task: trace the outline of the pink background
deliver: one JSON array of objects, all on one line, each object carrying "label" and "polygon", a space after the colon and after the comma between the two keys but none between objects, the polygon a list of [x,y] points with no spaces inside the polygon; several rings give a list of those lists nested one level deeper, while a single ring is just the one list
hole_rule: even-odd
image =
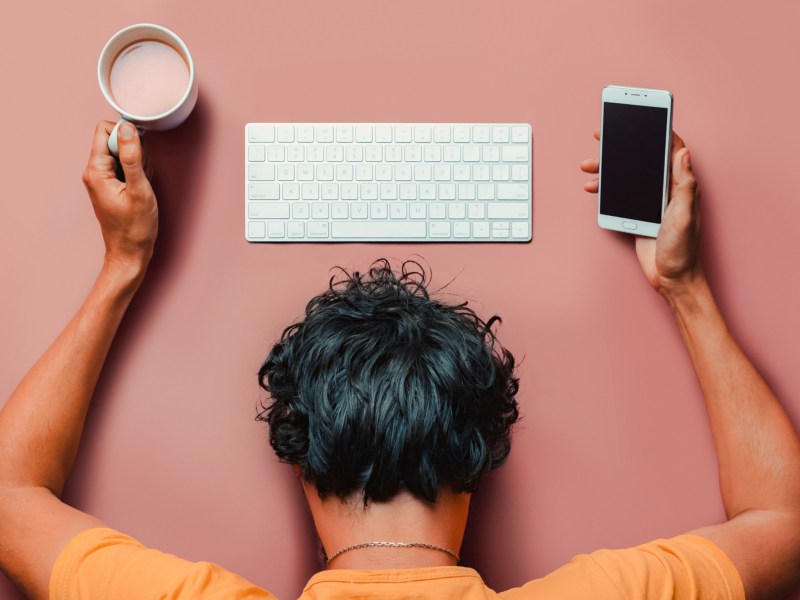
[{"label": "pink background", "polygon": [[[261,398],[255,374],[270,344],[324,285],[334,264],[365,268],[374,258],[422,255],[452,297],[472,299],[483,316],[502,315],[501,339],[520,359],[522,422],[516,431],[511,459],[475,497],[463,563],[478,568],[490,585],[500,590],[543,575],[577,553],[644,542],[722,520],[715,457],[700,393],[670,314],[642,277],[629,238],[596,227],[594,198],[583,192],[579,161],[598,152],[591,133],[599,120],[601,86],[608,83],[671,89],[675,96],[674,125],[690,146],[703,189],[705,263],[731,327],[799,422],[797,226],[800,216],[797,189],[799,5],[789,0],[766,3],[619,0],[610,2],[436,1],[237,2],[143,1],[113,4],[96,0],[74,3],[4,3],[0,71],[3,75],[0,220],[2,300],[0,315],[0,397],[6,397],[82,301],[99,268],[103,245],[80,179],[96,119],[115,117],[98,90],[94,66],[102,46],[116,30],[144,20],[172,27],[189,45],[197,65],[201,96],[196,111],[180,130],[147,136],[163,218],[155,263],[115,343],[98,391],[67,499],[146,543],[188,558],[216,561],[285,598],[295,597],[318,565],[313,531],[289,469],[274,460],[263,425],[252,420]],[[251,121],[526,121],[534,128],[534,242],[520,245],[250,245],[243,240],[243,124]],[[7,582],[0,580],[0,598],[19,598]]]}]

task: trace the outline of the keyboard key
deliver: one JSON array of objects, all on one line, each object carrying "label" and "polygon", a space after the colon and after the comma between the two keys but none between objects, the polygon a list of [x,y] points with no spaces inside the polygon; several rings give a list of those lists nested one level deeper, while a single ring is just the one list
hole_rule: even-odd
[{"label": "keyboard key", "polygon": [[485,221],[481,221],[477,222],[472,222],[473,230],[472,234],[474,238],[483,239],[489,238],[490,234],[490,230],[489,223]]},{"label": "keyboard key", "polygon": [[431,164],[418,164],[414,166],[414,179],[417,181],[430,181],[432,178],[433,169]]},{"label": "keyboard key", "polygon": [[388,215],[388,206],[386,202],[375,202],[370,204],[370,215],[371,219],[386,219]]},{"label": "keyboard key", "polygon": [[494,184],[478,184],[477,188],[478,190],[478,199],[483,200],[492,200],[495,198],[494,191]]},{"label": "keyboard key", "polygon": [[354,183],[345,183],[341,185],[341,196],[342,200],[354,200],[358,199],[358,184]]},{"label": "keyboard key", "polygon": [[248,179],[252,181],[271,181],[275,179],[275,166],[271,164],[252,164],[248,166]]},{"label": "keyboard key", "polygon": [[327,219],[329,215],[329,204],[326,202],[311,202],[311,219]]},{"label": "keyboard key", "polygon": [[281,189],[282,200],[298,200],[300,197],[300,184],[292,182],[282,184]]},{"label": "keyboard key", "polygon": [[445,221],[446,222],[433,222],[429,223],[429,233],[430,237],[435,238],[445,238],[450,237],[451,225],[450,223]]},{"label": "keyboard key", "polygon": [[414,141],[420,143],[427,143],[431,142],[432,136],[431,127],[423,125],[418,125],[414,127]]},{"label": "keyboard key", "polygon": [[306,183],[301,186],[301,195],[303,199],[308,200],[315,200],[319,198],[319,184],[315,183]]},{"label": "keyboard key", "polygon": [[528,229],[528,225],[527,221],[518,221],[516,222],[512,222],[511,227],[511,234],[513,238],[529,238]]},{"label": "keyboard key", "polygon": [[248,125],[248,142],[271,143],[275,141],[275,128],[271,125]]},{"label": "keyboard key", "polygon": [[492,165],[492,179],[496,181],[508,181],[510,178],[510,169],[509,165]]},{"label": "keyboard key", "polygon": [[341,181],[352,181],[354,177],[354,169],[352,164],[342,164],[336,165],[335,172],[336,180]]},{"label": "keyboard key", "polygon": [[439,184],[438,194],[438,198],[442,200],[454,200],[456,196],[456,184],[448,183]]},{"label": "keyboard key", "polygon": [[355,171],[356,175],[355,179],[358,181],[373,181],[373,166],[365,164],[358,164]]},{"label": "keyboard key", "polygon": [[321,195],[322,199],[327,200],[337,200],[339,197],[339,185],[336,183],[324,183],[321,188]]},{"label": "keyboard key", "polygon": [[316,179],[319,181],[333,181],[334,177],[334,170],[332,165],[326,164],[320,164],[316,166]]},{"label": "keyboard key", "polygon": [[422,150],[421,146],[417,145],[409,145],[404,148],[404,160],[407,162],[420,162],[422,159]]},{"label": "keyboard key", "polygon": [[509,140],[509,128],[506,126],[496,126],[492,128],[492,142],[497,143],[507,143]]},{"label": "keyboard key", "polygon": [[483,143],[490,142],[490,128],[487,126],[475,126],[473,129],[473,142]]},{"label": "keyboard key", "polygon": [[301,162],[305,160],[305,150],[303,146],[299,144],[291,144],[286,147],[286,152],[287,160],[291,162]]},{"label": "keyboard key", "polygon": [[334,219],[344,219],[348,218],[348,212],[349,204],[345,202],[334,202],[331,206],[331,217]]},{"label": "keyboard key", "polygon": [[485,162],[498,162],[500,158],[500,146],[483,146],[482,153],[482,160]]},{"label": "keyboard key", "polygon": [[314,142],[314,128],[311,126],[298,126],[297,131],[297,141],[303,143]]},{"label": "keyboard key", "polygon": [[485,205],[482,203],[469,203],[467,206],[469,218],[474,220],[477,219],[485,219]]},{"label": "keyboard key", "polygon": [[436,184],[430,183],[424,183],[419,185],[419,196],[420,200],[432,200],[436,198]]},{"label": "keyboard key", "polygon": [[307,164],[297,165],[296,176],[297,181],[313,181],[314,177],[314,169],[313,165]]},{"label": "keyboard key", "polygon": [[285,223],[281,221],[269,221],[267,224],[267,236],[270,238],[283,238],[285,235]]},{"label": "keyboard key", "polygon": [[426,224],[422,222],[380,221],[381,222],[364,221],[360,222],[346,221],[331,222],[332,238],[417,238],[424,237],[426,233]]},{"label": "keyboard key", "polygon": [[466,216],[466,211],[465,204],[460,202],[456,202],[447,204],[447,219],[464,219]]},{"label": "keyboard key", "polygon": [[452,177],[451,165],[443,164],[438,164],[434,166],[433,173],[433,179],[436,181],[450,181]]},{"label": "keyboard key", "polygon": [[407,125],[398,125],[395,129],[395,142],[406,143],[412,141],[412,127]]},{"label": "keyboard key", "polygon": [[397,199],[398,189],[398,184],[394,183],[381,183],[380,186],[380,198],[383,200],[393,200]]},{"label": "keyboard key", "polygon": [[361,183],[360,186],[360,198],[363,200],[376,200],[378,197],[378,185],[375,183]]},{"label": "keyboard key", "polygon": [[365,160],[368,162],[379,162],[383,161],[383,150],[382,146],[376,145],[370,145],[365,147]]},{"label": "keyboard key", "polygon": [[308,219],[310,215],[310,204],[307,202],[291,202],[292,214],[292,219]]},{"label": "keyboard key", "polygon": [[453,180],[458,181],[468,181],[470,178],[471,172],[469,165],[461,164],[456,164],[453,169]]},{"label": "keyboard key", "polygon": [[303,222],[289,221],[287,224],[287,237],[292,238],[300,238],[304,237],[305,230],[305,226]]},{"label": "keyboard key", "polygon": [[412,181],[412,169],[410,165],[400,163],[394,166],[394,176],[395,180],[400,181]]},{"label": "keyboard key", "polygon": [[368,208],[369,204],[365,202],[353,202],[350,206],[351,218],[356,219],[366,219],[368,216]]},{"label": "keyboard key", "polygon": [[493,202],[488,204],[488,219],[528,219],[529,205],[527,202],[512,202],[508,203],[498,202]]},{"label": "keyboard key", "polygon": [[310,162],[322,162],[324,159],[324,148],[318,145],[308,146],[306,153],[307,159]]},{"label": "keyboard key", "polygon": [[251,162],[261,162],[265,161],[266,157],[266,150],[264,145],[253,144],[248,147],[248,160]]},{"label": "keyboard key", "polygon": [[295,165],[284,164],[278,167],[278,180],[283,181],[290,181],[295,179]]},{"label": "keyboard key", "polygon": [[527,143],[529,140],[529,135],[528,128],[523,126],[515,126],[511,128],[511,141],[514,143]]},{"label": "keyboard key", "polygon": [[321,221],[316,222],[312,221],[307,224],[308,236],[310,238],[327,238],[329,234],[329,223]]},{"label": "keyboard key", "polygon": [[490,166],[483,164],[478,164],[472,166],[472,176],[473,180],[478,181],[490,181]]},{"label": "keyboard key", "polygon": [[434,137],[434,142],[439,143],[449,143],[451,140],[451,130],[450,126],[441,125],[435,126],[433,131]]},{"label": "keyboard key", "polygon": [[529,198],[528,193],[528,184],[501,184],[503,183],[497,185],[497,198],[501,200],[525,200]]},{"label": "keyboard key", "polygon": [[[500,239],[510,237],[510,231],[507,227],[508,223],[504,223],[494,222],[492,228],[492,237]],[[504,224],[506,227],[503,227]]]},{"label": "keyboard key", "polygon": [[470,235],[470,223],[466,221],[462,221],[458,222],[453,222],[453,236],[457,238],[468,238]]},{"label": "keyboard key", "polygon": [[344,150],[342,146],[338,145],[325,145],[325,160],[329,162],[342,162],[344,159]]},{"label": "keyboard key", "polygon": [[474,200],[476,195],[475,184],[469,183],[463,183],[458,185],[458,200]]},{"label": "keyboard key", "polygon": [[294,142],[294,127],[291,125],[279,125],[277,128],[277,141],[281,143]]},{"label": "keyboard key", "polygon": [[376,165],[374,178],[378,181],[390,181],[392,177],[393,170],[391,165],[383,163],[382,164]]},{"label": "keyboard key", "polygon": [[528,181],[528,165],[518,165],[514,164],[516,165],[512,165],[511,172],[513,182],[514,181]]},{"label": "keyboard key", "polygon": [[443,155],[443,160],[446,162],[461,162],[461,148],[458,146],[444,146]]},{"label": "keyboard key", "polygon": [[508,162],[528,162],[528,150],[527,146],[506,146],[502,148],[501,156],[503,161]]},{"label": "keyboard key", "polygon": [[349,162],[361,162],[363,159],[363,146],[352,145],[354,146],[347,146],[345,150],[345,160]]},{"label": "keyboard key", "polygon": [[420,202],[413,202],[409,204],[409,215],[411,219],[425,219],[427,215],[427,204]]},{"label": "keyboard key", "polygon": [[428,210],[429,218],[434,219],[446,219],[446,204],[439,202],[433,202],[429,204]]},{"label": "keyboard key", "polygon": [[266,235],[266,223],[263,221],[249,221],[248,224],[248,238],[264,238]]},{"label": "keyboard key", "polygon": [[407,219],[407,203],[403,202],[394,202],[389,205],[390,218],[395,219]]},{"label": "keyboard key", "polygon": [[423,157],[425,162],[437,162],[441,161],[441,146],[437,145],[428,145],[423,147]]},{"label": "keyboard key", "polygon": [[405,200],[415,200],[417,197],[417,185],[413,183],[401,183],[400,186],[400,199]]},{"label": "keyboard key", "polygon": [[457,125],[453,127],[453,141],[457,143],[466,143],[471,141],[470,130],[470,126],[461,125]]},{"label": "keyboard key", "polygon": [[257,202],[248,202],[248,214],[250,218],[257,219],[288,219],[290,211],[290,203],[286,202]]},{"label": "keyboard key", "polygon": [[250,183],[248,186],[248,198],[252,200],[278,200],[280,196],[279,184],[275,183]]},{"label": "keyboard key", "polygon": [[324,143],[329,143],[334,141],[334,131],[332,126],[328,125],[316,125],[316,138],[317,142]]},{"label": "keyboard key", "polygon": [[481,150],[480,146],[474,145],[468,145],[463,148],[463,162],[476,162],[480,161],[481,152],[479,151]]},{"label": "keyboard key", "polygon": [[285,159],[285,146],[281,145],[270,145],[267,149],[267,160],[270,162],[283,162]]},{"label": "keyboard key", "polygon": [[336,127],[336,138],[337,142],[348,143],[353,142],[353,130],[352,126],[345,125],[341,125]]},{"label": "keyboard key", "polygon": [[355,138],[356,142],[363,143],[367,143],[372,142],[373,136],[373,131],[371,126],[362,126],[364,125],[355,127]]},{"label": "keyboard key", "polygon": [[392,141],[392,128],[389,126],[375,126],[375,142],[383,143],[387,143]]}]

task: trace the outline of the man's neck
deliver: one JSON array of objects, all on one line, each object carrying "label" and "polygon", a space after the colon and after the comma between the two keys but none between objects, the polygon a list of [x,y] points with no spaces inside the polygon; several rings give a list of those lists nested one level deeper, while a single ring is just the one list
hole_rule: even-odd
[{"label": "man's neck", "polygon": [[[388,502],[370,503],[365,507],[359,493],[346,501],[332,497],[321,500],[313,486],[303,482],[304,489],[319,535],[328,557],[346,547],[367,542],[398,542],[431,544],[458,553],[462,542],[468,514],[470,495],[456,494],[448,490],[441,490],[435,504],[419,499],[407,492],[402,492]],[[329,562],[329,568],[342,569],[376,569],[413,568],[456,565],[455,558],[442,550],[414,547],[368,547],[348,550]]]}]

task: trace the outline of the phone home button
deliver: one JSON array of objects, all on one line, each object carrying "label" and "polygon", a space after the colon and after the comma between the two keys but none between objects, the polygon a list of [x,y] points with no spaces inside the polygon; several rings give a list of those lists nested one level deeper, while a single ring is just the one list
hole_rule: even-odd
[{"label": "phone home button", "polygon": [[638,225],[636,222],[630,221],[623,221],[622,224],[623,228],[630,230],[636,230]]}]

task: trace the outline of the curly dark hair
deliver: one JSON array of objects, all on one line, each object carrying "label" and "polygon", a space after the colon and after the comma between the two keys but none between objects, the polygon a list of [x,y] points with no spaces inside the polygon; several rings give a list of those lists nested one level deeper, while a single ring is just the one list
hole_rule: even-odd
[{"label": "curly dark hair", "polygon": [[415,261],[405,261],[396,274],[386,258],[372,264],[367,274],[337,269],[343,278],[331,277],[328,290],[308,302],[304,320],[286,328],[259,370],[259,384],[272,396],[256,418],[269,423],[270,443],[280,460],[298,466],[303,479],[315,486],[322,498],[332,495],[344,499],[359,491],[365,503],[389,500],[402,490],[433,503],[442,485],[456,492],[475,492],[483,475],[503,463],[510,451],[510,429],[519,417],[517,401],[518,380],[514,375],[514,358],[497,340],[491,327],[501,319],[495,315],[485,322],[465,303],[449,305],[429,297],[425,269]]}]

